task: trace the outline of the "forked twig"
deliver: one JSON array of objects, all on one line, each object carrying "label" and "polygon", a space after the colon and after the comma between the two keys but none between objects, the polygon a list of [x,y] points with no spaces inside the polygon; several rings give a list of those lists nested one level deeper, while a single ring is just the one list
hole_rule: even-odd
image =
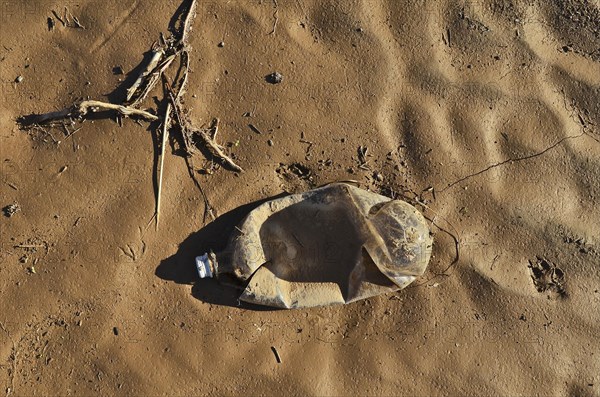
[{"label": "forked twig", "polygon": [[[199,130],[192,131],[201,138],[203,142],[209,149],[214,156],[218,158],[224,163],[228,165],[231,169],[237,172],[243,172],[244,170],[233,161],[230,157],[225,154],[221,148],[208,134],[205,130],[199,129]],[[213,123],[213,127],[207,130],[212,130],[216,131],[218,127],[218,118]]]}]

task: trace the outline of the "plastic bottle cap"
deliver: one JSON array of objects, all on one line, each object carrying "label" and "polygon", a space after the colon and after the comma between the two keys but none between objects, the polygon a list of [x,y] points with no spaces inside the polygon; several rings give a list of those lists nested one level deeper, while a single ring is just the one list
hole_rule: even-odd
[{"label": "plastic bottle cap", "polygon": [[210,261],[208,257],[208,253],[203,255],[195,258],[197,270],[200,278],[202,279],[205,278],[211,278],[213,277],[212,268],[210,264]]}]

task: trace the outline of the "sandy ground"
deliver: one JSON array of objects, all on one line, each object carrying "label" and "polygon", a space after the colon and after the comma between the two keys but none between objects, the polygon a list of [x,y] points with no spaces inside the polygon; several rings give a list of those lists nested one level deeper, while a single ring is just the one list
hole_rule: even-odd
[{"label": "sandy ground", "polygon": [[[0,25],[1,111],[0,115],[1,207],[17,202],[22,211],[0,218],[0,385],[5,395],[283,395],[571,395],[600,395],[600,159],[600,1],[517,1],[356,1],[262,0],[200,1],[191,37],[191,72],[186,102],[197,125],[221,118],[220,141],[246,171],[238,174],[221,168],[198,178],[220,218],[206,227],[203,202],[174,141],[166,156],[161,228],[147,227],[155,207],[156,126],[125,119],[122,127],[110,119],[88,120],[68,139],[59,128],[44,132],[19,130],[15,120],[22,115],[62,109],[81,97],[117,101],[180,5],[179,1],[2,1]],[[355,179],[365,188],[400,197],[424,193],[435,241],[429,271],[409,289],[344,306],[288,311],[271,311],[237,305],[235,291],[195,279],[192,258],[210,248],[220,249],[251,203],[286,192],[298,192],[330,181]],[[62,15],[65,5],[86,29],[63,26],[51,12]],[[268,84],[263,77],[277,70],[285,77],[279,85]],[[367,147],[368,169],[359,168],[358,146]],[[448,269],[456,254],[451,232],[460,240],[460,260]],[[210,161],[199,160],[197,167],[210,167]],[[144,106],[156,108],[151,97]],[[49,31],[48,17],[57,25]]]}]

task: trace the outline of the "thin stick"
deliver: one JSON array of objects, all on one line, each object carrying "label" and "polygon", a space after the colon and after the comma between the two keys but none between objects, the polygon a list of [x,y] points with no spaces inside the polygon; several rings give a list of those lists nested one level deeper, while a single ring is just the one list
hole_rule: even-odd
[{"label": "thin stick", "polygon": [[147,83],[144,87],[141,92],[138,96],[130,105],[132,107],[137,107],[147,96],[152,90],[160,79],[160,78],[165,71],[172,63],[176,56],[177,55],[173,54],[168,57],[159,65],[148,75],[144,77],[150,76]]},{"label": "thin stick", "polygon": [[181,130],[185,148],[186,154],[191,157],[194,152],[194,146],[192,136],[187,121],[183,118],[178,101],[173,93],[172,88],[166,76],[163,76],[164,82],[171,102],[173,106],[174,113]]},{"label": "thin stick", "polygon": [[156,230],[158,230],[160,215],[161,196],[164,165],[165,149],[167,145],[169,130],[170,117],[171,109],[171,104],[172,103],[168,102],[164,118],[163,131],[161,152],[160,169],[158,184],[157,200],[156,207]]},{"label": "thin stick", "polygon": [[188,79],[189,69],[189,56],[188,51],[184,50],[182,51],[181,52],[181,59],[182,59],[184,63],[183,70],[183,76],[181,79],[181,81],[179,89],[175,98],[178,102],[180,98],[185,92],[186,87]]},{"label": "thin stick", "polygon": [[37,244],[20,244],[13,247],[18,248],[22,248],[26,249],[37,248],[43,248],[47,247],[45,245]]},{"label": "thin stick", "polygon": [[60,17],[57,12],[53,10],[51,11],[54,16],[62,23],[63,27],[66,27],[66,24],[64,20]]},{"label": "thin stick", "polygon": [[127,91],[126,101],[129,102],[143,81],[156,67],[160,61],[164,54],[164,50],[161,48],[159,48],[154,50],[150,61],[144,70],[142,70],[140,74],[131,87]]},{"label": "thin stick", "polygon": [[211,139],[214,141],[216,141],[216,137],[218,133],[218,129],[220,120],[217,118],[216,117],[213,121],[211,128],[213,131],[211,135]]}]

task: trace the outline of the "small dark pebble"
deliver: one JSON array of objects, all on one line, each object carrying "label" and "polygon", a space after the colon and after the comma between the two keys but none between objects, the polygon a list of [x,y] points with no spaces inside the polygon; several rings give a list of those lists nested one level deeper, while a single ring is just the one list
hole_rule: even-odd
[{"label": "small dark pebble", "polygon": [[116,75],[120,75],[124,74],[124,71],[122,67],[120,66],[115,66],[112,70],[113,74]]},{"label": "small dark pebble", "polygon": [[118,336],[119,335],[119,331],[117,327],[113,327],[113,332],[115,336]]},{"label": "small dark pebble", "polygon": [[283,78],[283,77],[279,72],[275,72],[266,76],[265,79],[268,83],[274,84],[278,84],[282,82]]}]

